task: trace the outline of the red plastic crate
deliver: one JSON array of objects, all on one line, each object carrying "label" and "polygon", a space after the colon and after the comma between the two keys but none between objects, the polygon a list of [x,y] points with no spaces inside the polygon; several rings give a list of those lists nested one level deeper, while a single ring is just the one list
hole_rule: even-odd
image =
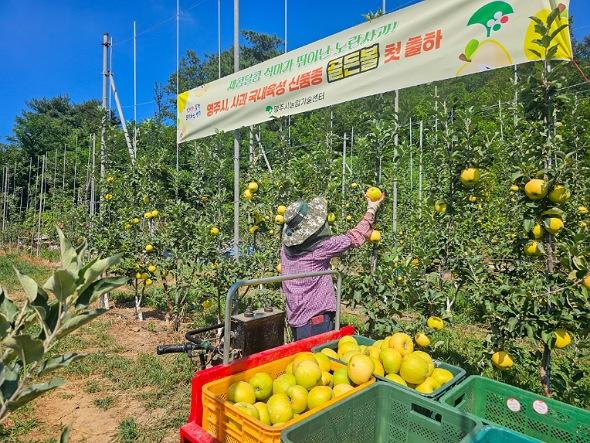
[{"label": "red plastic crate", "polygon": [[353,335],[355,329],[351,326],[346,326],[337,331],[332,331],[261,352],[236,361],[226,365],[215,366],[195,373],[192,379],[191,396],[191,407],[188,422],[180,428],[180,443],[213,443],[217,441],[201,428],[202,420],[202,400],[201,396],[203,384],[244,371],[251,368],[303,351],[310,351],[312,347],[341,337],[345,335]]}]

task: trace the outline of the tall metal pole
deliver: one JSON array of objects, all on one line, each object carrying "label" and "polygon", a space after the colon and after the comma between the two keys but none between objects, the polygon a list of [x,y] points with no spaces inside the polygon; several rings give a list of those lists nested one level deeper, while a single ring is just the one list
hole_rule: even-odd
[{"label": "tall metal pole", "polygon": [[515,88],[514,99],[514,127],[516,127],[518,123],[518,117],[517,113],[518,103],[518,74],[517,65],[514,65],[514,84]]},{"label": "tall metal pole", "polygon": [[341,190],[341,217],[344,218],[344,204],[345,186],[346,164],[346,159],[347,139],[347,135],[345,132],[343,137],[342,156],[342,167]]},{"label": "tall metal pole", "polygon": [[420,211],[422,207],[422,201],[423,179],[423,121],[420,121],[419,140],[419,172],[418,195],[418,200]]},{"label": "tall metal pole", "polygon": [[410,195],[414,196],[413,195],[413,136],[412,119],[410,116],[409,123],[409,158],[410,180]]},{"label": "tall metal pole", "polygon": [[504,133],[503,124],[502,105],[500,98],[498,101],[499,113],[500,134],[500,137],[501,141],[504,141]]},{"label": "tall metal pole", "polygon": [[73,185],[73,202],[75,205],[77,200],[76,197],[76,189],[77,169],[77,159],[78,147],[77,145],[78,141],[78,137],[76,134],[75,147],[75,153],[74,158],[75,162],[74,164]]},{"label": "tall metal pole", "polygon": [[435,112],[435,141],[439,140],[438,139],[438,87],[436,84],[434,88],[435,94],[434,110]]},{"label": "tall metal pole", "polygon": [[90,216],[93,217],[95,213],[95,160],[96,142],[96,138],[94,133],[91,137],[92,149],[91,167],[90,180]]},{"label": "tall metal pole", "polygon": [[[392,229],[394,236],[397,232],[398,218],[398,192],[397,169],[396,159],[394,157],[393,166],[393,197],[392,220]],[[394,109],[396,121],[396,130],[394,138],[395,151],[396,149],[396,152],[399,144],[399,90],[395,90],[394,94]],[[394,240],[395,242],[395,235]]]},{"label": "tall metal pole", "polygon": [[44,189],[44,175],[46,163],[47,154],[43,156],[41,173],[40,191],[39,208],[38,227],[37,234],[36,255],[38,258],[40,250],[41,235],[42,215],[43,211]]},{"label": "tall metal pole", "polygon": [[[179,92],[179,28],[180,6],[180,0],[177,0],[176,7],[176,95],[178,98]],[[176,171],[179,171],[179,143],[177,138],[176,145]]]},{"label": "tall metal pole", "polygon": [[217,11],[217,20],[218,30],[217,28],[218,33],[217,37],[218,41],[218,78],[221,78],[221,0],[218,0]]},{"label": "tall metal pole", "polygon": [[[110,88],[108,88],[109,92],[108,98],[107,117],[109,122],[112,116],[112,93]],[[113,39],[111,35],[110,39],[109,56],[109,65],[111,72],[113,69],[113,53],[112,49],[113,45]]]},{"label": "tall metal pole", "polygon": [[[239,258],[239,244],[240,234],[239,230],[240,208],[240,153],[239,134],[236,129],[234,132],[234,152],[233,156],[234,166],[234,257],[237,261]],[[240,68],[239,61],[239,0],[234,0],[234,55],[234,72],[238,72]]]},{"label": "tall metal pole", "polygon": [[[284,0],[284,52],[286,53],[288,50],[288,0]],[[291,146],[291,116],[289,115],[287,119],[287,134],[288,146]]]},{"label": "tall metal pole", "polygon": [[107,101],[109,73],[108,62],[108,57],[110,42],[109,42],[109,33],[103,33],[103,71],[102,94],[102,119],[101,140],[100,155],[101,173],[101,177],[104,177],[105,173],[105,159],[106,145]]},{"label": "tall metal pole", "polygon": [[[30,157],[27,186],[27,197],[25,213],[25,218],[29,208],[29,204],[31,195],[30,188],[32,169],[32,157]],[[21,205],[22,207],[22,202]]]},{"label": "tall metal pole", "polygon": [[382,13],[385,14],[386,12],[386,0],[382,0]]},{"label": "tall metal pole", "polygon": [[2,223],[1,230],[4,231],[5,227],[5,219],[6,207],[7,189],[6,189],[8,181],[8,169],[5,165],[3,168],[2,187],[3,204],[2,207]]},{"label": "tall metal pole", "polygon": [[137,35],[136,32],[136,23],[134,19],[133,24],[133,98],[134,120],[133,148],[135,154],[137,151],[137,63],[136,40]]},{"label": "tall metal pole", "polygon": [[67,150],[67,146],[68,145],[64,144],[63,159],[63,163],[62,182],[62,191],[65,191],[65,180],[66,164]]},{"label": "tall metal pole", "polygon": [[54,153],[54,171],[52,183],[52,187],[56,187],[57,168],[57,148],[55,148]]},{"label": "tall metal pole", "polygon": [[288,0],[284,0],[284,50],[285,54],[288,50]]}]

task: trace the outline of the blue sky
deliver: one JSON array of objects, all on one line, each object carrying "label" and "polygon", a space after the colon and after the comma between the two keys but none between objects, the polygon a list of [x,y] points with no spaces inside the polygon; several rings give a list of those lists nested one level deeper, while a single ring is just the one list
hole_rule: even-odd
[{"label": "blue sky", "polygon": [[[0,59],[2,63],[2,80],[0,84],[0,143],[11,134],[15,116],[21,113],[28,99],[67,94],[76,102],[94,98],[101,99],[101,48],[102,34],[107,31],[114,37],[113,68],[126,119],[133,117],[133,70],[132,21],[137,21],[138,82],[137,86],[138,120],[151,116],[154,112],[153,85],[155,81],[165,82],[176,67],[176,0],[106,0],[100,1],[68,0],[0,0]],[[288,42],[291,50],[364,21],[361,14],[379,9],[383,0],[289,0]],[[194,49],[200,54],[217,51],[217,0],[181,0],[180,43],[181,54],[188,48]],[[240,0],[240,28],[284,36],[284,0]],[[587,0],[571,0],[571,11],[574,17],[574,33],[577,38],[590,33],[590,5]],[[222,18],[222,48],[231,47],[233,32],[233,0],[221,0]],[[418,0],[387,0],[387,11],[393,10]]]}]

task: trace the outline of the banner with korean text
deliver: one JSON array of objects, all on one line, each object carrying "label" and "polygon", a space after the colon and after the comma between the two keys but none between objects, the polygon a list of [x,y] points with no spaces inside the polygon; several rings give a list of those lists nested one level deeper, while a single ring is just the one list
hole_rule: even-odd
[{"label": "banner with korean text", "polygon": [[[540,37],[533,16],[545,22],[553,8],[559,8],[560,13],[551,25],[552,32],[568,22],[569,0],[425,0],[417,4],[380,17],[207,84],[182,93],[177,98],[177,140],[182,142],[205,137],[220,131],[227,131],[380,93],[542,59],[548,54],[539,44]],[[566,26],[553,42],[558,45],[551,57],[558,59],[571,59],[572,53],[569,30]]]}]

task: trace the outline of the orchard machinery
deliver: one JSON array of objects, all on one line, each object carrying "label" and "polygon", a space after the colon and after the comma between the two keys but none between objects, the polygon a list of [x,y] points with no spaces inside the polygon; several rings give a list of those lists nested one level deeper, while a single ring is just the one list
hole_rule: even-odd
[{"label": "orchard machinery", "polygon": [[311,278],[327,275],[336,275],[336,301],[335,330],[340,329],[340,309],[342,276],[338,271],[330,270],[318,272],[275,276],[257,279],[241,280],[234,283],[229,289],[226,297],[224,322],[196,329],[190,330],[185,334],[186,342],[181,344],[173,344],[159,345],[156,350],[158,355],[173,353],[185,353],[192,358],[197,358],[201,370],[221,363],[227,364],[234,360],[254,354],[283,345],[286,340],[287,334],[285,318],[285,311],[269,304],[259,309],[254,309],[250,306],[245,307],[244,312],[239,312],[239,288],[250,287],[279,283],[288,280]]}]

